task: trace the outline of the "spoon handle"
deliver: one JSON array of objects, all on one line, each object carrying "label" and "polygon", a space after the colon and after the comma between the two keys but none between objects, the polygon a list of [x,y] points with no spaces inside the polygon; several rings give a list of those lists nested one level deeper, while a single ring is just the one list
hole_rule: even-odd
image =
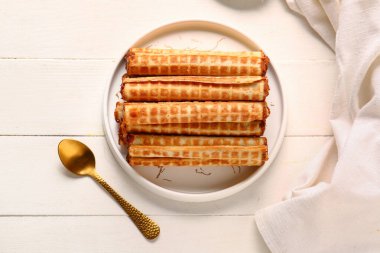
[{"label": "spoon handle", "polygon": [[125,211],[141,232],[147,239],[153,239],[157,237],[160,233],[160,229],[158,225],[152,220],[128,202],[122,197],[96,172],[90,174],[90,176],[106,189],[120,205]]}]

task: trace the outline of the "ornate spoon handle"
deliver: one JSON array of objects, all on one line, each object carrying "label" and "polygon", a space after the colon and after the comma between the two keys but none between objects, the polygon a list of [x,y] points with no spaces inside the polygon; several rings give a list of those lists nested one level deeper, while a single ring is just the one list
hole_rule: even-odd
[{"label": "ornate spoon handle", "polygon": [[120,205],[125,211],[141,232],[147,239],[153,239],[157,237],[160,233],[160,229],[158,225],[152,220],[128,202],[122,197],[96,172],[90,174],[90,176],[106,189]]}]

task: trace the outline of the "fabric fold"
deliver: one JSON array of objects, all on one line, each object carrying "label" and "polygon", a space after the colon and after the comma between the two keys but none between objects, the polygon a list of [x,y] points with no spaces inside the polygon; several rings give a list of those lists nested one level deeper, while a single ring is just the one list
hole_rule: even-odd
[{"label": "fabric fold", "polygon": [[[353,252],[380,252],[380,217],[380,99],[380,1],[316,1],[296,0],[288,1],[290,6],[297,9],[332,48],[335,41],[336,57],[339,73],[339,77],[334,99],[330,121],[335,139],[329,143],[306,169],[301,183],[289,193],[286,201],[258,211],[255,216],[258,228],[268,246],[273,253],[282,252]],[[338,22],[334,21],[338,17]]]}]

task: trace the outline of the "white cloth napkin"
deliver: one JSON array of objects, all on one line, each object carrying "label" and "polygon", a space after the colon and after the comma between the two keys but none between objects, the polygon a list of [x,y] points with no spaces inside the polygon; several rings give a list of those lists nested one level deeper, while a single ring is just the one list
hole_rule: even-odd
[{"label": "white cloth napkin", "polygon": [[331,123],[335,139],[329,143],[306,169],[300,186],[292,190],[285,201],[257,212],[255,217],[258,228],[272,253],[285,252],[335,252],[339,253],[360,252],[380,252],[380,0],[344,0],[340,1],[326,0],[288,0],[289,7],[304,16],[310,24],[336,53],[336,59],[339,71],[339,78],[334,99],[331,117]]}]

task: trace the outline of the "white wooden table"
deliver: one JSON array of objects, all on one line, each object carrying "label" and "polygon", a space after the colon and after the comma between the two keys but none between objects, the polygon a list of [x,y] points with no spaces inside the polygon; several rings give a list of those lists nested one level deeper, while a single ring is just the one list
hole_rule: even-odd
[{"label": "white wooden table", "polygon": [[[328,118],[337,72],[333,53],[309,27],[303,19],[290,12],[284,2],[272,0],[230,1],[225,0],[161,1],[113,1],[69,0],[65,1],[19,0],[10,1],[0,0],[0,238],[0,252],[229,252],[269,252],[257,230],[254,219],[255,211],[280,201],[285,193],[297,183],[297,178],[313,156],[331,136]],[[136,38],[161,24],[185,19],[201,19],[219,22],[239,29],[257,41],[276,64],[286,93],[289,98],[289,121],[285,139],[277,160],[262,178],[244,191],[230,198],[210,203],[197,204],[174,202],[151,194],[134,183],[113,159],[104,138],[101,121],[101,104],[106,83],[116,59]],[[158,241],[150,242],[145,240],[115,202],[89,178],[77,179],[63,169],[57,155],[57,143],[65,137],[75,138],[88,144],[96,154],[98,170],[119,192],[160,224],[162,231]]]}]

